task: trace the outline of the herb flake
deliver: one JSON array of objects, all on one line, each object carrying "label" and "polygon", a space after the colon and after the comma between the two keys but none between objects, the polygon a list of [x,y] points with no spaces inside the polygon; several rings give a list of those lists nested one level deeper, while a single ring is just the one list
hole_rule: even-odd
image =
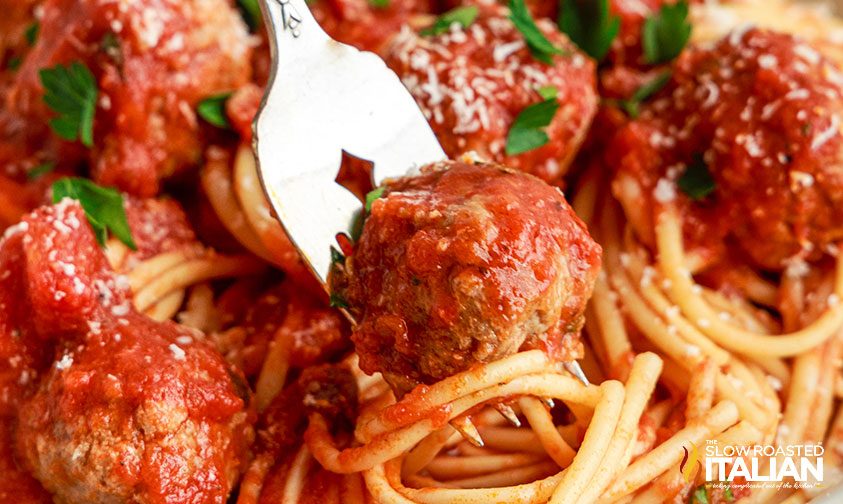
[{"label": "herb flake", "polygon": [[26,173],[27,180],[35,180],[47,174],[52,172],[56,167],[56,163],[52,161],[47,161],[49,162],[44,162],[37,165],[31,169]]},{"label": "herb flake", "polygon": [[649,81],[641,85],[633,94],[629,99],[619,101],[618,103],[631,118],[637,118],[639,114],[641,104],[653,95],[657,93],[665,86],[672,76],[672,72],[668,70],[661,73]]},{"label": "herb flake", "polygon": [[123,196],[115,189],[102,187],[87,179],[74,177],[58,179],[52,186],[53,202],[57,203],[66,197],[79,201],[92,228],[99,245],[104,246],[109,231],[122,242],[135,251],[136,246],[133,240],[123,204]]},{"label": "herb flake", "polygon": [[376,188],[368,193],[365,198],[365,209],[367,214],[371,212],[372,205],[374,201],[382,197],[385,190],[384,186]]},{"label": "herb flake", "polygon": [[36,21],[27,27],[24,33],[25,38],[29,46],[34,46],[40,31],[40,23]]},{"label": "herb flake", "polygon": [[330,307],[337,308],[348,308],[349,306],[347,302],[344,297],[339,294],[335,293],[331,293],[329,297]]},{"label": "herb flake", "polygon": [[543,146],[549,141],[549,137],[544,130],[551,122],[559,107],[555,91],[551,93],[545,88],[545,93],[540,95],[545,99],[538,103],[528,106],[517,116],[508,133],[505,151],[507,155],[517,155]]},{"label": "herb flake", "polygon": [[237,0],[237,5],[244,19],[252,32],[256,31],[262,25],[262,15],[258,0]]},{"label": "herb flake", "polygon": [[604,59],[620,30],[620,17],[610,13],[609,0],[562,0],[558,22],[559,28],[582,50],[598,62]]},{"label": "herb flake", "polygon": [[210,124],[223,129],[230,129],[231,125],[228,119],[225,109],[226,103],[232,93],[221,93],[223,94],[214,95],[204,99],[197,106],[197,114]]},{"label": "herb flake", "polygon": [[476,19],[479,12],[477,6],[465,6],[455,8],[444,13],[438,17],[430,27],[423,29],[419,32],[422,36],[435,36],[448,32],[453,24],[457,24],[464,28],[469,27]]},{"label": "herb flake", "polygon": [[642,28],[641,39],[645,62],[649,64],[656,64],[668,62],[676,58],[684,48],[690,38],[692,27],[687,18],[689,10],[687,0],[681,0],[672,5],[668,4],[663,5],[658,13],[646,19]]},{"label": "herb flake", "polygon": [[716,184],[702,156],[697,154],[677,182],[677,186],[687,195],[695,201],[699,201],[705,198],[715,190]]},{"label": "herb flake", "polygon": [[93,125],[98,93],[98,87],[93,74],[83,63],[76,61],[67,66],[60,65],[50,68],[42,69],[39,73],[40,80],[45,90],[43,100],[58,116],[50,121],[51,127],[58,136],[69,141],[79,140],[87,147],[93,147]]},{"label": "herb flake", "polygon": [[369,5],[370,5],[375,8],[380,9],[385,9],[389,7],[390,5],[390,0],[368,0]]},{"label": "herb flake", "polygon": [[510,0],[508,5],[510,12],[509,18],[524,38],[527,45],[532,55],[535,59],[548,65],[552,64],[552,56],[565,54],[565,51],[553,44],[541,31],[536,24],[525,3],[525,0]]}]

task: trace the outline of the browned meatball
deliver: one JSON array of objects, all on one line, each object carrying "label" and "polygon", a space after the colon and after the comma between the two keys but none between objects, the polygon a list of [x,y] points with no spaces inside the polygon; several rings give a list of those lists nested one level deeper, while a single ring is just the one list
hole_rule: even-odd
[{"label": "browned meatball", "polygon": [[[827,246],[843,237],[843,133],[843,75],[841,69],[804,41],[789,35],[754,29],[733,32],[713,46],[697,46],[686,51],[673,66],[673,78],[659,98],[646,105],[639,119],[628,124],[616,135],[610,147],[608,163],[617,170],[613,186],[635,230],[645,242],[653,243],[653,214],[665,203],[678,204],[683,211],[687,246],[706,263],[726,257],[725,245],[731,238],[756,266],[780,271],[791,259],[810,260],[819,257]],[[685,175],[691,165],[696,172],[709,172],[714,182],[713,192],[695,201],[676,186],[688,188]]]},{"label": "browned meatball", "polygon": [[[447,154],[453,158],[473,150],[485,159],[517,168],[552,182],[560,180],[580,146],[597,108],[595,64],[582,53],[547,19],[538,20],[538,25],[552,43],[564,50],[567,54],[554,57],[551,65],[538,61],[531,55],[522,35],[501,9],[485,9],[475,23],[464,29],[455,24],[448,32],[435,36],[422,36],[406,27],[397,35],[387,53],[386,60],[415,98]],[[506,148],[509,131],[518,116],[525,108],[543,101],[539,89],[553,86],[559,107],[545,131],[550,140],[543,145],[519,154],[508,154]]]},{"label": "browned meatball", "polygon": [[[238,479],[252,432],[246,381],[205,342],[202,334],[170,322],[158,323],[134,311],[128,290],[129,282],[112,271],[77,201],[65,200],[58,204],[37,210],[8,232],[0,245],[0,256],[10,272],[0,280],[0,300],[14,299],[13,305],[1,303],[0,350],[18,354],[8,359],[10,368],[0,369],[0,389],[15,394],[15,404],[3,405],[3,413],[17,414],[15,437],[19,461],[61,502],[224,503]],[[22,339],[35,348],[30,349],[17,343]],[[44,364],[44,354],[56,356]]]},{"label": "browned meatball", "polygon": [[[7,176],[19,177],[42,161],[57,162],[60,167],[72,170],[82,161],[87,161],[96,181],[147,197],[159,191],[159,181],[199,162],[203,149],[195,107],[203,98],[238,88],[249,81],[251,45],[246,26],[230,0],[147,0],[136,2],[116,2],[112,0],[47,0],[42,3],[39,35],[34,46],[24,54],[23,62],[0,110],[0,167]],[[55,115],[43,101],[44,92],[39,76],[40,70],[60,64],[66,65],[75,61],[85,64],[95,76],[100,91],[94,119],[94,142],[90,150],[77,143],[62,141],[50,131],[48,123]]]},{"label": "browned meatball", "polygon": [[559,190],[528,174],[496,165],[443,162],[423,168],[421,175],[395,180],[387,185],[383,197],[373,202],[360,239],[347,263],[347,300],[360,320],[353,337],[363,371],[380,371],[400,390],[420,382],[431,383],[481,363],[491,362],[527,346],[545,349],[555,359],[572,359],[579,350],[578,338],[584,308],[600,265],[600,248],[592,239]]}]

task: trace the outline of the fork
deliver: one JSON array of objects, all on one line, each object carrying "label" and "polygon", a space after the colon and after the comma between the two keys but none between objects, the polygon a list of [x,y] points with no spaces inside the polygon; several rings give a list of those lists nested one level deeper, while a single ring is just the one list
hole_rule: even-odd
[{"label": "fork", "polygon": [[[288,235],[312,271],[327,290],[328,275],[332,265],[331,250],[339,233],[351,233],[351,227],[362,210],[361,202],[350,192],[335,181],[344,152],[373,163],[373,183],[377,188],[384,180],[414,174],[420,166],[447,158],[423,114],[398,78],[377,55],[338,42],[329,37],[316,22],[304,0],[260,0],[268,31],[272,60],[269,83],[254,125],[254,147],[264,191]],[[469,420],[454,425],[469,441],[482,446],[479,435]],[[565,364],[566,369],[586,384],[587,380],[579,365],[573,361]],[[509,406],[501,404],[498,409],[509,421],[518,424],[517,416]]]}]

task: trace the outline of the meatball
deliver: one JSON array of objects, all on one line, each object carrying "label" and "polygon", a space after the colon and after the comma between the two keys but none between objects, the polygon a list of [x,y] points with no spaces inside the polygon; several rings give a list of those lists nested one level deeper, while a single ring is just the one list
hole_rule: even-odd
[{"label": "meatball", "polygon": [[382,198],[374,201],[361,236],[347,262],[344,295],[359,323],[352,335],[364,372],[382,372],[394,387],[405,390],[418,383],[432,383],[466,369],[513,354],[523,347],[543,349],[556,359],[567,360],[576,357],[579,350],[578,334],[583,322],[583,312],[599,268],[601,250],[558,190],[525,173],[491,164],[475,164],[454,161],[426,166],[418,176],[399,179],[386,184]]},{"label": "meatball", "polygon": [[[501,10],[484,11],[472,25],[464,29],[455,24],[447,33],[426,38],[404,27],[388,50],[386,60],[412,94],[425,115],[447,154],[454,158],[473,150],[483,158],[523,170],[551,182],[559,181],[579,148],[597,108],[595,65],[546,19],[539,20],[538,25],[550,41],[564,50],[567,54],[554,57],[551,66],[532,58],[521,34]],[[560,107],[545,130],[550,140],[541,147],[516,155],[506,155],[506,141],[510,128],[518,115],[526,108],[544,100],[537,90],[548,86],[555,86]]]},{"label": "meatball", "polygon": [[[127,279],[113,273],[88,224],[80,204],[66,199],[57,205],[41,208],[9,231],[0,248],[0,257],[12,262],[0,286],[3,298],[16,295],[15,307],[2,306],[4,323],[14,328],[12,334],[0,333],[0,342],[25,340],[36,347],[29,355],[22,348],[17,370],[18,402],[8,408],[18,416],[14,435],[19,461],[61,502],[225,502],[245,462],[247,444],[252,436],[248,406],[249,394],[245,379],[205,342],[202,334],[169,322],[159,323],[133,311]],[[44,353],[52,356],[45,365]],[[9,373],[0,373],[4,381]]]},{"label": "meatball", "polygon": [[399,31],[402,26],[415,22],[414,18],[432,11],[432,0],[390,0],[381,7],[368,0],[318,0],[309,6],[315,18],[322,28],[333,38],[341,42],[357,47],[358,49],[381,53],[386,42]]},{"label": "meatball", "polygon": [[[158,193],[160,181],[199,162],[203,150],[200,135],[200,124],[194,111],[199,101],[211,95],[233,90],[247,83],[250,77],[251,42],[244,22],[228,0],[153,0],[138,2],[116,2],[112,0],[46,0],[42,5],[39,35],[35,44],[25,55],[0,112],[0,164],[8,176],[19,177],[42,161],[58,162],[60,167],[75,169],[80,162],[89,162],[92,176],[100,183],[116,186],[135,195],[148,196]],[[83,62],[94,75],[100,89],[94,121],[94,146],[88,150],[80,144],[61,141],[47,125],[54,114],[43,101],[43,90],[38,71],[60,64],[66,65],[75,61]]]},{"label": "meatball", "polygon": [[[672,80],[658,98],[645,106],[639,119],[629,123],[619,131],[609,146],[608,162],[616,170],[613,187],[639,237],[652,245],[654,214],[662,204],[677,204],[682,211],[687,246],[705,265],[725,256],[725,239],[736,244],[739,255],[746,255],[753,264],[771,270],[781,270],[792,259],[809,260],[818,258],[827,246],[843,237],[843,172],[840,168],[843,145],[841,126],[843,72],[800,38],[762,30],[736,30],[713,46],[690,47],[674,64]],[[714,192],[695,201],[680,189],[688,169],[709,173],[714,182]]]}]

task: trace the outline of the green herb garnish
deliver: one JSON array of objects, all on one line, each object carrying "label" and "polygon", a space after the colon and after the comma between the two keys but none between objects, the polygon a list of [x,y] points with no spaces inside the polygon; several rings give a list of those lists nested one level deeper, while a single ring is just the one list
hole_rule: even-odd
[{"label": "green herb garnish", "polygon": [[329,297],[330,306],[334,308],[348,308],[348,304],[344,297],[336,293],[331,293]]},{"label": "green herb garnish", "polygon": [[708,493],[707,489],[705,485],[701,485],[695,489],[691,497],[691,504],[709,504]]},{"label": "green herb garnish", "polygon": [[556,97],[556,89],[547,87],[539,90],[544,101],[528,106],[517,116],[508,133],[505,151],[507,155],[517,155],[541,147],[549,141],[549,137],[544,130],[551,122],[559,107]]},{"label": "green herb garnish", "polygon": [[335,247],[331,245],[330,250],[331,256],[331,260],[332,264],[344,265],[346,257]]},{"label": "green herb garnish", "polygon": [[380,9],[385,9],[389,7],[390,5],[390,0],[368,0],[368,2],[372,7]]},{"label": "green herb garnish", "polygon": [[250,30],[254,32],[261,26],[262,20],[262,15],[258,1],[259,0],[237,0],[237,4],[240,11]]},{"label": "green herb garnish", "polygon": [[27,27],[24,33],[25,38],[29,46],[33,46],[37,39],[38,35],[40,31],[40,24],[36,21]]},{"label": "green herb garnish", "polygon": [[609,0],[562,0],[558,22],[559,29],[568,35],[571,40],[582,50],[598,62],[604,59],[613,41],[619,32],[620,26],[620,18],[610,13]]},{"label": "green herb garnish", "polygon": [[510,14],[509,18],[522,35],[533,57],[538,60],[546,64],[552,64],[552,56],[566,54],[562,49],[556,46],[540,31],[532,17],[526,5],[524,0],[510,0],[508,6],[510,10]]},{"label": "green herb garnish", "polygon": [[715,190],[716,186],[715,182],[702,156],[697,154],[677,182],[678,187],[693,200],[699,201],[705,198]]},{"label": "green herb garnish", "polygon": [[88,68],[80,62],[76,61],[67,66],[59,65],[51,68],[43,69],[39,72],[40,79],[45,91],[43,98],[47,105],[59,116],[50,121],[51,127],[58,136],[69,141],[74,141],[78,139],[87,147],[93,146],[93,125],[98,93],[98,88],[94,76]]},{"label": "green herb garnish", "polygon": [[640,104],[659,91],[665,86],[671,77],[672,74],[669,70],[661,73],[654,78],[640,86],[629,99],[617,102],[626,112],[632,118],[637,118],[639,114]]},{"label": "green herb garnish", "polygon": [[22,61],[22,57],[18,56],[14,56],[8,59],[6,66],[8,70],[16,70],[21,67]]},{"label": "green herb garnish", "polygon": [[370,213],[373,202],[381,197],[382,197],[386,187],[382,186],[377,188],[376,188],[368,193],[365,198],[365,207],[366,213]]},{"label": "green herb garnish", "polygon": [[231,125],[226,114],[225,107],[227,101],[230,97],[232,93],[225,93],[217,95],[211,96],[201,101],[197,106],[197,113],[208,123],[220,128],[229,129]]},{"label": "green herb garnish", "polygon": [[664,63],[672,60],[680,54],[690,38],[692,27],[687,19],[689,10],[687,1],[681,0],[676,3],[663,5],[658,13],[646,19],[642,28],[641,39],[645,63],[654,64]]},{"label": "green herb garnish", "polygon": [[475,6],[465,6],[463,7],[458,7],[448,11],[437,17],[434,23],[429,27],[421,30],[420,34],[424,36],[435,36],[449,31],[451,26],[456,23],[465,29],[474,22],[478,15],[478,8]]},{"label": "green herb garnish", "polygon": [[26,176],[30,180],[34,180],[53,171],[55,169],[56,163],[51,161],[47,161],[49,162],[44,162],[37,165],[27,172]]},{"label": "green herb garnish", "polygon": [[71,198],[79,201],[92,228],[99,244],[104,246],[109,231],[116,237],[134,251],[136,246],[133,240],[123,204],[123,196],[114,189],[102,187],[87,179],[81,178],[63,178],[56,181],[52,186],[53,202],[57,203],[65,198]]}]

